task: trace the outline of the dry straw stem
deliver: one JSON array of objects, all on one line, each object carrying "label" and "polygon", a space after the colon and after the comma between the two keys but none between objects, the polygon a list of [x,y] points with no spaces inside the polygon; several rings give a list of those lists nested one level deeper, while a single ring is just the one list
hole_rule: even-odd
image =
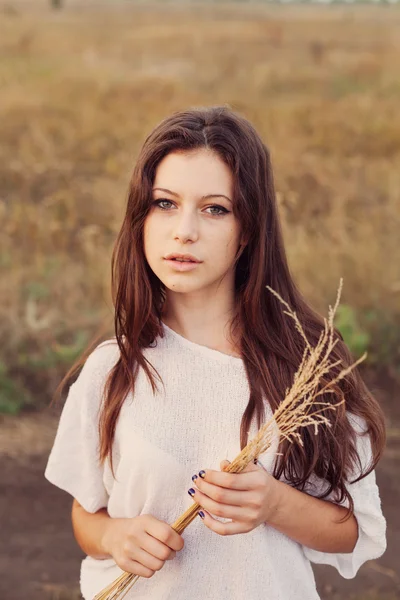
[{"label": "dry straw stem", "polygon": [[[321,377],[325,375],[342,361],[330,362],[329,357],[331,352],[338,340],[334,340],[334,329],[333,320],[339,303],[343,282],[341,277],[335,307],[329,306],[329,319],[324,318],[324,326],[317,344],[313,349],[306,337],[296,314],[284,300],[269,286],[265,286],[288,308],[284,313],[290,316],[295,322],[296,327],[305,341],[305,347],[301,363],[295,375],[292,387],[286,389],[285,397],[271,418],[261,427],[256,435],[243,449],[240,453],[226,468],[225,472],[238,473],[243,471],[249,463],[265,452],[271,445],[273,435],[278,431],[280,437],[304,445],[298,429],[314,425],[314,433],[318,434],[318,426],[322,424],[330,427],[330,420],[323,414],[328,410],[333,410],[345,402],[344,398],[335,404],[316,400],[321,395],[334,392],[331,388],[337,382],[345,377],[352,369],[366,358],[366,353],[350,366],[344,369],[317,392]],[[94,600],[121,600],[141,576],[123,572],[120,577],[95,596]],[[170,526],[180,534],[196,517],[201,507],[197,502],[190,507]],[[310,414],[311,404],[314,410]]]}]

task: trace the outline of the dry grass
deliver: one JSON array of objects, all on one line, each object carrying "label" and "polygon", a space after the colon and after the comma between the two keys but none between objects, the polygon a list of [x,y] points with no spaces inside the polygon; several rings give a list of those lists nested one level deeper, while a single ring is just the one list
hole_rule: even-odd
[{"label": "dry grass", "polygon": [[400,147],[399,86],[400,14],[396,7],[349,7],[227,6],[215,8],[115,4],[113,9],[74,2],[63,12],[50,12],[45,2],[14,3],[15,10],[0,12],[0,116],[2,124],[0,154],[0,268],[0,329],[3,342],[0,359],[8,367],[10,378],[18,378],[35,394],[47,398],[65,369],[57,342],[82,344],[75,333],[93,330],[101,318],[112,318],[109,291],[109,266],[112,243],[120,226],[130,173],[138,151],[147,133],[167,114],[188,106],[228,103],[251,119],[271,150],[287,248],[292,271],[308,299],[322,312],[341,275],[344,279],[344,301],[360,311],[375,309],[394,318],[399,318],[400,270],[399,224],[400,216]]}]

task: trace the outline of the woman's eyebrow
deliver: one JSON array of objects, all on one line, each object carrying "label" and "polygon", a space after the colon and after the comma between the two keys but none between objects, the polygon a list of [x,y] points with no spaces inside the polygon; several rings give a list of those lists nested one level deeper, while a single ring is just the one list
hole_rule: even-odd
[{"label": "woman's eyebrow", "polygon": [[[202,200],[213,198],[223,197],[227,199],[230,202],[232,202],[230,198],[223,194],[208,194],[201,197]],[[153,188],[153,191],[157,191],[156,190],[165,192],[170,194],[176,197],[179,197],[179,194],[165,188]]]}]

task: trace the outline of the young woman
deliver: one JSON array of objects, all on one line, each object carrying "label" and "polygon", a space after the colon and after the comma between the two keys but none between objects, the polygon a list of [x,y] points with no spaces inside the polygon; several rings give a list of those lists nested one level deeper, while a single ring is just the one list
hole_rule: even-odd
[{"label": "young woman", "polygon": [[[112,285],[115,310],[115,337],[90,348],[60,383],[59,390],[82,365],[78,379],[71,385],[45,473],[47,480],[73,495],[72,522],[76,540],[87,556],[81,564],[81,590],[85,600],[91,599],[125,570],[141,576],[125,598],[141,600],[262,600],[312,600],[319,599],[310,562],[333,565],[344,578],[353,578],[364,561],[381,556],[386,547],[386,530],[374,470],[384,448],[385,432],[383,413],[356,369],[336,386],[336,393],[322,397],[333,404],[344,396],[346,405],[327,413],[332,427],[306,428],[300,431],[304,446],[275,439],[270,449],[240,474],[223,473],[224,459],[235,457],[278,406],[291,382],[303,355],[303,340],[277,298],[265,288],[269,284],[295,310],[312,345],[317,342],[324,320],[309,307],[289,274],[275,196],[269,152],[250,122],[224,106],[177,112],[159,124],[146,139],[133,173],[125,218],[112,256]],[[194,501],[201,505],[203,513],[180,535],[170,526]],[[342,360],[342,368],[354,361],[339,332],[335,331],[338,341],[331,358]]]}]

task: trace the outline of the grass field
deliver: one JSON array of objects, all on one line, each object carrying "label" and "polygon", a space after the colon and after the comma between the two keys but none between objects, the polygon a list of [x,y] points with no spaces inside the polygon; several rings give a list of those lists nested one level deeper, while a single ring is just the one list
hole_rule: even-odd
[{"label": "grass field", "polygon": [[3,409],[12,410],[23,401],[46,402],[60,377],[102,320],[112,323],[109,285],[111,248],[122,219],[131,169],[144,138],[163,117],[183,107],[226,103],[246,116],[256,125],[272,154],[279,203],[292,272],[310,302],[324,314],[334,300],[341,275],[344,279],[342,302],[356,312],[343,316],[355,342],[366,331],[373,341],[371,359],[395,369],[400,361],[400,257],[399,232],[400,210],[400,65],[400,11],[395,6],[269,6],[255,5],[187,6],[170,4],[67,2],[65,11],[50,11],[47,1],[4,3],[0,12],[0,139],[0,245],[0,329],[4,342],[0,350],[0,375]]}]

